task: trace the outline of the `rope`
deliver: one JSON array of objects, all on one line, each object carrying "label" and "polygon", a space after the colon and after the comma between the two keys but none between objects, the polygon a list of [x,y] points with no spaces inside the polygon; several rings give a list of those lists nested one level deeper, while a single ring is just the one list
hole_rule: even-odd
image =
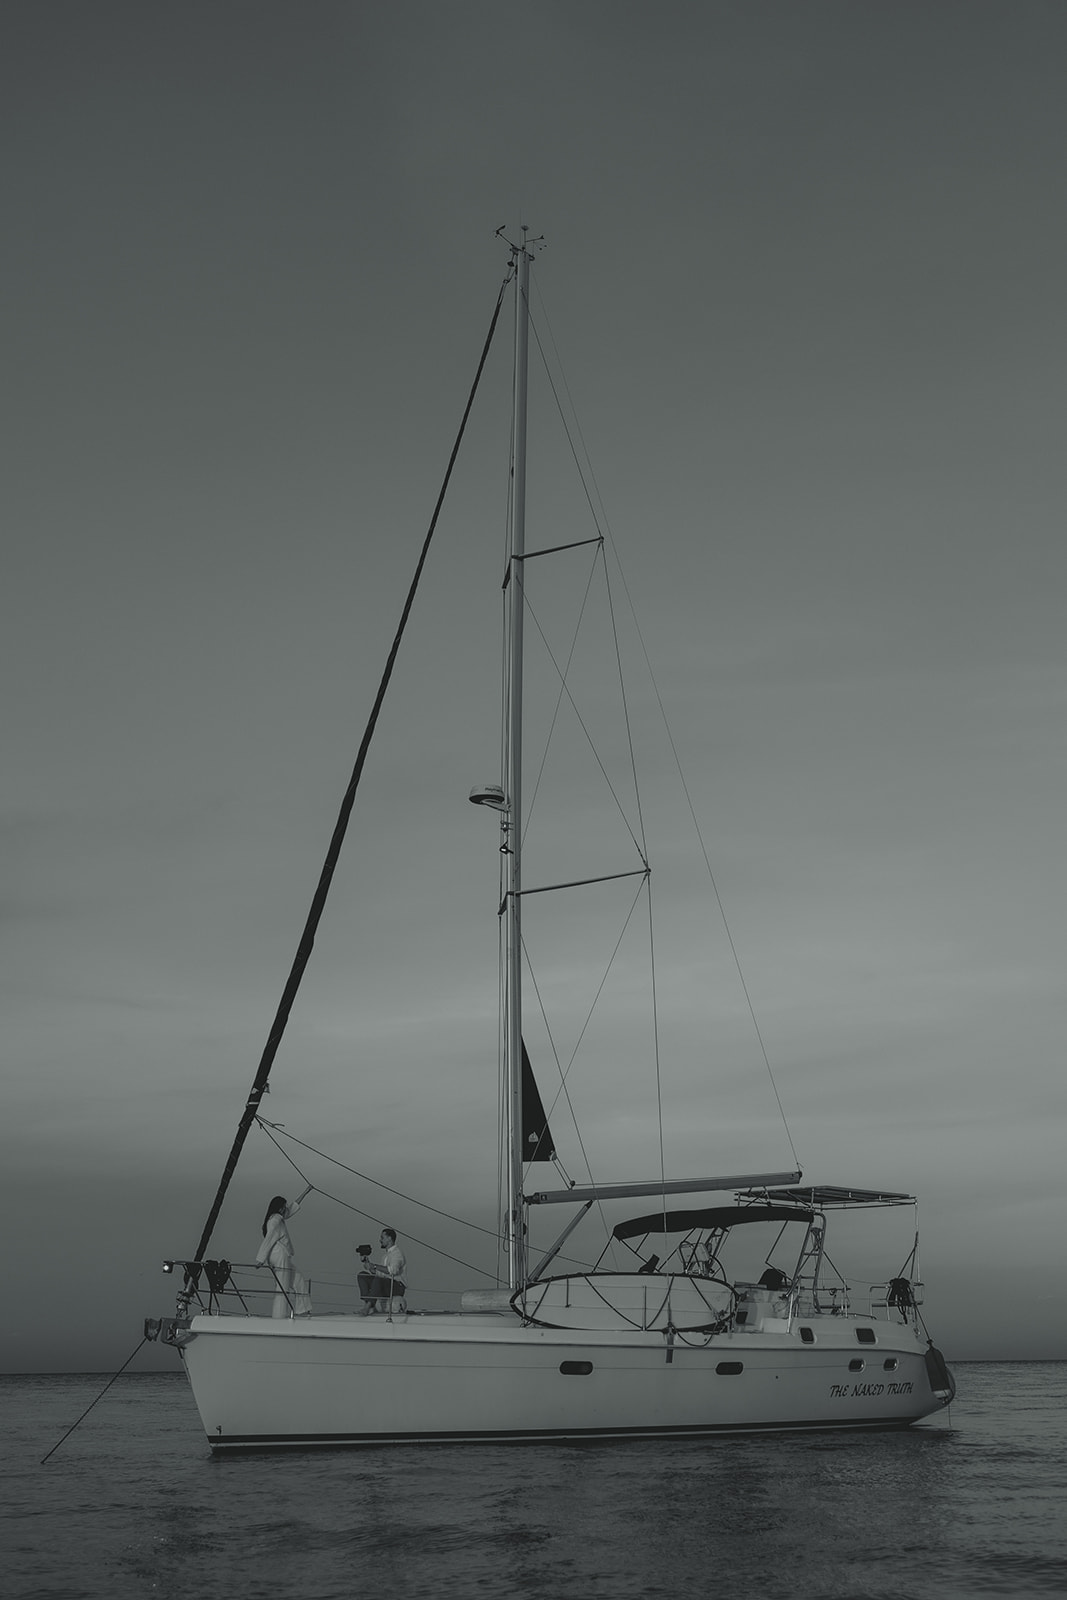
[{"label": "rope", "polygon": [[478,366],[397,628],[334,829],[302,935],[217,1192],[196,1250],[195,1259],[203,1258],[249,1131],[255,1118],[305,970],[309,960],[343,842],[370,745],[406,627],[463,436],[491,344],[512,270],[510,266],[501,286]]},{"label": "rope", "polygon": [[[383,1183],[299,1139],[277,1124],[270,1124],[260,1115],[256,1121],[271,1140],[277,1150],[309,1187],[325,1198],[380,1226],[390,1226],[382,1218],[376,1217],[342,1198],[310,1183],[304,1172],[274,1137],[276,1133],[344,1171],[405,1202],[498,1241],[499,1235],[496,1231],[449,1213]],[[456,1256],[407,1231],[406,1236],[413,1243],[468,1270],[495,1279],[496,1274]],[[587,1264],[562,1255],[560,1259],[581,1266]]]},{"label": "rope", "polygon": [[138,1345],[127,1360],[108,1382],[100,1393],[91,1403],[76,1421],[41,1460],[40,1464],[45,1464],[75,1430],[89,1413],[108,1391],[117,1379],[124,1372],[147,1341],[147,1337],[143,1337]]},{"label": "rope", "polygon": [[[257,1117],[257,1122],[281,1154],[306,1183],[310,1182],[297,1164],[280,1145],[273,1134],[277,1132],[327,1161],[393,1195],[443,1218],[496,1238],[495,1232],[442,1211],[377,1181],[287,1133],[277,1125],[266,1123],[263,1118]],[[472,1272],[491,1278],[494,1274],[450,1253],[407,1231],[407,1238],[421,1247]],[[313,1185],[309,1185],[316,1193],[380,1227],[391,1225],[340,1197]]]},{"label": "rope", "polygon": [[[404,1201],[443,1218],[495,1238],[497,1234],[495,1230],[487,1228],[451,1214],[387,1185],[333,1157],[291,1134],[280,1125],[269,1123],[261,1116],[256,1119],[260,1126],[271,1138],[276,1133],[356,1177]],[[280,1152],[306,1182],[306,1176],[287,1153],[278,1146]],[[342,1205],[348,1202],[339,1201]]]}]

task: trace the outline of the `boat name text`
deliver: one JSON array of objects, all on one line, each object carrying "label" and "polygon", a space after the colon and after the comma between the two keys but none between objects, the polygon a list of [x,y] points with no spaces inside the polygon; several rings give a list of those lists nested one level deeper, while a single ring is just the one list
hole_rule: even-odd
[{"label": "boat name text", "polygon": [[830,1387],[830,1398],[869,1397],[878,1397],[884,1393],[890,1395],[906,1395],[913,1392],[912,1382],[869,1383],[845,1384],[835,1384]]}]

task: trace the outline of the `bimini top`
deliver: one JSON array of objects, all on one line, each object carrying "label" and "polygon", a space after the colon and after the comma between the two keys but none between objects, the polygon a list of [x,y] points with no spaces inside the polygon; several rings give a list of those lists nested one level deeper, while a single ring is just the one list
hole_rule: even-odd
[{"label": "bimini top", "polygon": [[832,1186],[812,1186],[810,1187],[780,1188],[745,1191],[754,1200],[765,1200],[772,1203],[791,1203],[815,1208],[819,1210],[857,1206],[894,1206],[915,1204],[915,1197],[909,1194]]},{"label": "bimini top", "polygon": [[623,1240],[652,1233],[659,1234],[688,1231],[694,1229],[728,1229],[740,1224],[763,1222],[785,1222],[799,1221],[810,1223],[815,1217],[811,1210],[791,1205],[754,1204],[746,1206],[734,1206],[680,1210],[666,1213],[662,1211],[621,1222],[612,1229],[614,1239]]}]

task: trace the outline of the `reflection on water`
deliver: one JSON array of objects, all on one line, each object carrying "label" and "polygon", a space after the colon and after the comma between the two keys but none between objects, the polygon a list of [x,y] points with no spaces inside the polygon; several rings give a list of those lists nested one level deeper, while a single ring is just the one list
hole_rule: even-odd
[{"label": "reflection on water", "polygon": [[420,1447],[210,1459],[183,1378],[123,1378],[45,1468],[38,1461],[102,1386],[100,1379],[43,1377],[0,1380],[8,1422],[2,1487],[9,1533],[8,1593],[29,1597],[197,1596],[199,1600],[251,1600],[280,1593],[349,1600],[369,1585],[399,1596],[623,1597],[752,1594],[766,1600],[942,1600],[1063,1593],[1067,1540],[1059,1521],[1067,1483],[1062,1427],[1067,1365],[1038,1363],[960,1366],[960,1396],[949,1415],[905,1433],[769,1436],[704,1441],[536,1446]]}]

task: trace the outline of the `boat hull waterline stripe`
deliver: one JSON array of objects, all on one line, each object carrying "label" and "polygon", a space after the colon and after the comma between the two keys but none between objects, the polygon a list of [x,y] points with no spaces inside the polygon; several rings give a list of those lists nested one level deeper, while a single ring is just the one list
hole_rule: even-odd
[{"label": "boat hull waterline stripe", "polygon": [[703,1437],[728,1434],[784,1432],[899,1431],[911,1427],[911,1421],[898,1418],[879,1418],[833,1423],[821,1419],[784,1422],[674,1425],[639,1427],[607,1427],[502,1431],[492,1430],[466,1430],[450,1432],[401,1432],[386,1434],[358,1433],[258,1436],[221,1436],[208,1439],[213,1450],[247,1451],[292,1448],[371,1447],[381,1444],[532,1443],[546,1443],[587,1440],[662,1437]]}]

